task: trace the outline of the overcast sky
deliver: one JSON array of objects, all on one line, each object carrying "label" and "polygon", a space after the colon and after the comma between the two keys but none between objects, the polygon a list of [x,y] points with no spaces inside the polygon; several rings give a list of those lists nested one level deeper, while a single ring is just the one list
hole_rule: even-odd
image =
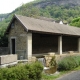
[{"label": "overcast sky", "polygon": [[16,9],[18,7],[22,5],[20,4],[27,3],[35,0],[1,0],[0,3],[0,14],[7,13],[9,13]]}]

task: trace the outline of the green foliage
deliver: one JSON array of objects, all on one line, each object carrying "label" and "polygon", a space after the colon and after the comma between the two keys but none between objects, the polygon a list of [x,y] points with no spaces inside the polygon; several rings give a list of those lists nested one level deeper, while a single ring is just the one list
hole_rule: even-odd
[{"label": "green foliage", "polygon": [[7,47],[8,45],[8,40],[7,36],[5,36],[1,35],[0,38],[0,47]]},{"label": "green foliage", "polygon": [[70,24],[71,26],[75,26],[80,27],[80,17],[73,19],[71,23]]},{"label": "green foliage", "polygon": [[0,74],[0,80],[3,80],[3,77],[1,73]]},{"label": "green foliage", "polygon": [[66,20],[68,23],[72,22],[70,21],[74,19],[73,18],[80,16],[80,6],[75,6],[71,7],[71,6],[67,4],[65,5],[57,5],[53,4],[49,5],[43,5],[43,7],[38,7],[41,5],[43,4],[41,3],[46,3],[50,1],[53,2],[53,0],[37,0],[32,3],[25,4],[18,8],[17,8],[15,13],[17,14],[17,13],[22,15],[29,16],[34,16],[32,17],[39,16],[48,17],[60,20],[64,20],[62,21]]},{"label": "green foliage", "polygon": [[43,79],[41,80],[57,80],[55,79],[61,76],[57,74],[58,75],[51,75],[43,74],[42,77]]},{"label": "green foliage", "polygon": [[[12,17],[12,15],[17,14],[31,17],[35,17],[36,18],[40,16],[51,18],[53,18],[55,20],[60,20],[67,21],[65,22],[69,24],[70,22],[72,26],[75,26],[80,27],[80,19],[77,23],[76,21],[78,20],[72,20],[75,18],[80,16],[80,6],[72,6],[72,8],[69,4],[63,5],[58,5],[52,4],[53,2],[53,0],[35,0],[36,1],[30,2],[32,3],[22,4],[22,6],[21,6],[16,9],[11,13],[7,14],[2,14],[1,13],[0,18],[4,17],[6,19],[4,21],[0,22],[0,39],[2,39],[1,36],[3,36],[6,29]],[[45,5],[43,4],[47,3],[47,1],[51,3],[48,5],[47,4]],[[0,46],[2,46],[6,45],[4,44],[2,45]],[[54,1],[58,1],[56,0],[54,0]]]},{"label": "green foliage", "polygon": [[67,57],[61,60],[58,64],[58,70],[71,70],[79,66],[80,66],[80,56],[70,56],[68,57]]},{"label": "green foliage", "polygon": [[35,63],[37,64],[32,64],[34,65],[30,66],[29,73],[30,71],[29,75],[29,79],[31,80],[35,79],[33,80],[38,80],[36,79],[41,80],[42,73],[41,75],[43,68],[43,66],[39,63]]},{"label": "green foliage", "polygon": [[8,18],[1,22],[0,23],[0,47],[7,47],[8,45],[8,39],[6,35],[4,35],[6,29],[8,25],[10,20],[12,17],[12,16],[11,14]]},{"label": "green foliage", "polygon": [[55,56],[53,56],[50,62],[50,66],[57,66],[56,59],[55,61]]},{"label": "green foliage", "polygon": [[33,63],[24,65],[20,65],[20,64],[14,67],[8,68],[6,68],[0,69],[0,80],[41,80],[42,76],[43,75],[41,75],[43,70],[43,66],[38,62]]}]

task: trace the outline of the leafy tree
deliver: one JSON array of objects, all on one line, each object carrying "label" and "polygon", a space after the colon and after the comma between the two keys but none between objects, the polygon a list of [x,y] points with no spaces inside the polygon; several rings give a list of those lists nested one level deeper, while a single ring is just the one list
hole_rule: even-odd
[{"label": "leafy tree", "polygon": [[[61,20],[65,21],[69,24],[73,26],[75,26],[80,27],[80,21],[79,23],[80,19],[79,18],[75,19],[73,19],[80,16],[80,6],[76,5],[77,6],[73,6],[71,5],[70,7],[70,4],[62,5],[57,5],[53,3],[53,0],[40,0],[35,0],[35,1],[25,4],[21,4],[23,5],[19,7],[12,12],[8,14],[0,14],[0,18],[4,17],[6,19],[4,21],[0,22],[0,39],[2,39],[1,35],[2,36],[3,36],[8,24],[9,24],[9,23],[11,19],[14,14],[22,15],[26,16],[33,17],[37,18],[39,16],[48,17],[49,18],[53,18],[55,20]],[[58,0],[54,0],[54,1],[58,2],[56,1],[60,1]],[[48,4],[45,4],[46,3]]]},{"label": "leafy tree", "polygon": [[1,36],[0,34],[0,47],[7,47],[8,45],[8,40],[7,36]]},{"label": "leafy tree", "polygon": [[71,23],[69,24],[72,26],[80,27],[80,17],[73,19]]}]

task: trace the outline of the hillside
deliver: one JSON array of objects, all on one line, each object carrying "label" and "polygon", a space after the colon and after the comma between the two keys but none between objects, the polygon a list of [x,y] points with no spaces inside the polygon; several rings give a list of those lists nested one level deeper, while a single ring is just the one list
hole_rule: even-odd
[{"label": "hillside", "polygon": [[[16,14],[14,13],[28,16],[32,16],[30,14],[34,15],[35,13],[36,16],[40,16],[51,17],[56,19],[60,19],[67,20],[61,15],[64,15],[65,16],[64,12],[68,13],[66,15],[70,15],[68,16],[73,18],[73,14],[75,18],[76,17],[80,16],[79,14],[80,8],[80,0],[36,0],[30,3],[24,4],[18,8],[13,11],[12,13],[8,14],[0,14],[0,19],[4,18],[4,19],[8,17],[12,14]],[[76,13],[77,15],[78,16],[75,15]]]},{"label": "hillside", "polygon": [[[42,6],[42,8],[47,6],[56,5],[61,6],[62,5],[66,6],[64,5],[69,5],[69,7],[75,6],[79,6],[80,4],[80,0],[41,0],[40,2],[36,3],[36,7],[37,6],[41,8]],[[40,0],[36,0],[38,1]]]},{"label": "hillside", "polygon": [[11,13],[7,14],[0,14],[0,20],[1,18],[0,27],[0,34],[2,35],[4,32],[9,22],[13,15],[14,14],[25,15],[26,16],[38,18],[41,16],[42,17],[54,18],[52,19],[57,20],[63,20],[64,23],[69,23],[67,24],[71,23],[71,21],[75,18],[80,16],[80,0],[36,0],[30,3],[24,4],[16,9]]},{"label": "hillside", "polygon": [[0,22],[6,19],[7,17],[8,19],[9,14],[0,14]]},{"label": "hillside", "polygon": [[[32,17],[39,18],[41,19],[43,17],[47,17],[47,19],[50,18],[51,20],[55,20],[56,21],[61,20],[65,23],[66,23],[70,24],[71,23],[71,24],[71,25],[76,26],[76,24],[78,24],[77,27],[80,27],[80,18],[76,19],[73,18],[75,18],[80,17],[80,0],[35,0],[35,1],[25,4],[24,4],[21,6],[15,9],[12,13],[6,14],[0,14],[0,47],[7,46],[8,41],[6,37],[7,36],[3,36],[6,29],[13,15],[16,14],[27,16]],[[72,22],[72,24],[71,22],[73,19],[75,20]],[[79,22],[76,22],[77,21]]]}]

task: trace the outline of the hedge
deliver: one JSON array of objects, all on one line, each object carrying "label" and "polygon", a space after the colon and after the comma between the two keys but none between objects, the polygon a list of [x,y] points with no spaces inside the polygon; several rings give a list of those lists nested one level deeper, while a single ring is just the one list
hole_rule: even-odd
[{"label": "hedge", "polygon": [[41,80],[42,76],[43,66],[38,62],[33,63],[24,65],[22,65],[20,64],[14,67],[8,68],[6,68],[0,69],[0,80]]},{"label": "hedge", "polygon": [[58,64],[58,68],[59,72],[61,70],[71,70],[79,66],[80,66],[80,56],[69,56],[61,60]]}]

